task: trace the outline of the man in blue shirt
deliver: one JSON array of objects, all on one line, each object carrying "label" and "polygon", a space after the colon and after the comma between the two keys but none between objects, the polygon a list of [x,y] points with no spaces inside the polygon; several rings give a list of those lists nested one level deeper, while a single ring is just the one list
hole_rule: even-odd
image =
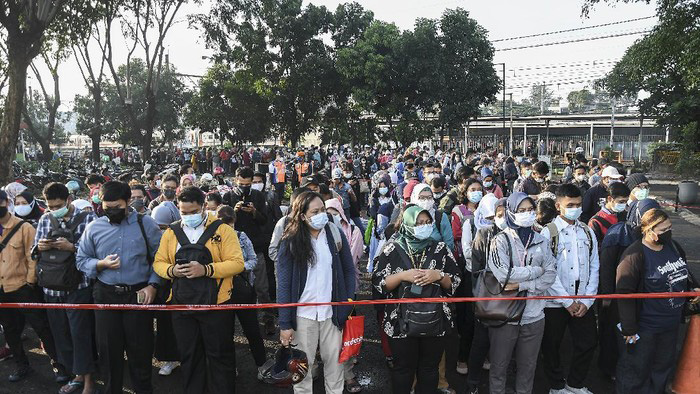
[{"label": "man in blue shirt", "polygon": [[[94,287],[94,301],[99,304],[152,304],[161,281],[152,268],[153,257],[160,243],[161,233],[155,221],[147,216],[141,216],[127,206],[132,192],[127,184],[115,180],[102,185],[99,195],[105,215],[89,224],[82,236],[76,259],[77,267],[89,277],[96,280]],[[100,368],[105,384],[107,394],[122,392],[124,356],[126,350],[133,389],[139,393],[151,393],[151,360],[154,346],[153,333],[153,313],[149,311],[117,310],[101,310],[95,312],[96,329]]]}]

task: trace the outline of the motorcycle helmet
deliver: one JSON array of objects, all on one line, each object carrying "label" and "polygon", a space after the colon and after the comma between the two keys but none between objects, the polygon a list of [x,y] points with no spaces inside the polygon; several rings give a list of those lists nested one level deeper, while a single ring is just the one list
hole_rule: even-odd
[{"label": "motorcycle helmet", "polygon": [[280,387],[284,387],[302,382],[309,372],[309,365],[307,355],[302,351],[289,346],[278,349],[275,355],[274,359],[268,360],[260,369],[260,375],[263,382]]},{"label": "motorcycle helmet", "polygon": [[224,173],[224,169],[221,167],[216,167],[214,170],[214,176],[223,175]]}]

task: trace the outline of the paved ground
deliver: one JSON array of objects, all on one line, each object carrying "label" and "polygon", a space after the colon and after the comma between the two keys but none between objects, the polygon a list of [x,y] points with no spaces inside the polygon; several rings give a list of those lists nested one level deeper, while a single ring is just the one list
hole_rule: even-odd
[{"label": "paved ground", "polygon": [[[364,393],[375,394],[390,392],[389,374],[383,358],[374,311],[371,307],[359,307],[358,313],[366,315],[366,324],[365,341],[359,361],[355,369],[360,382],[364,387]],[[38,343],[32,331],[27,329],[29,338],[25,343],[25,348],[29,351],[31,363],[36,371],[29,380],[19,383],[11,384],[5,380],[14,365],[11,360],[0,362],[0,394],[31,393],[52,393],[57,391],[58,387],[53,380],[47,357],[37,348]],[[236,336],[239,377],[237,381],[237,393],[289,393],[292,389],[279,389],[260,383],[256,379],[254,363],[243,338]],[[684,246],[691,263],[691,268],[696,277],[700,277],[700,245],[699,228],[682,219],[678,214],[672,213],[674,237]],[[182,394],[180,369],[176,369],[170,377],[159,377],[154,366],[153,374],[154,393]],[[594,365],[589,374],[588,387],[595,393],[610,393],[614,392],[612,383],[604,378]],[[671,200],[675,194],[675,186],[665,185],[653,185],[652,194]],[[548,393],[548,387],[541,369],[538,369],[534,393]],[[464,378],[452,372],[447,375],[453,387],[461,390],[464,386]],[[278,342],[274,336],[265,343],[271,356]],[[322,381],[318,380],[315,386],[315,393],[323,393]],[[448,359],[454,359],[456,346],[451,346],[448,355]],[[369,298],[368,284],[364,282],[362,295]],[[565,349],[570,347],[571,339],[567,336],[565,340]],[[487,392],[485,384],[482,392]]]}]

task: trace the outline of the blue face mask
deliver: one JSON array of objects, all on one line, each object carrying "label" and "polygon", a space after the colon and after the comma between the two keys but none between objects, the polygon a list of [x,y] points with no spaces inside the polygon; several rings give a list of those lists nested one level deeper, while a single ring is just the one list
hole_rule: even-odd
[{"label": "blue face mask", "polygon": [[196,214],[185,215],[181,215],[182,221],[182,223],[191,228],[195,228],[202,224],[204,220],[204,216],[200,213],[194,213]]},{"label": "blue face mask", "polygon": [[572,220],[577,220],[580,216],[582,212],[582,207],[577,207],[579,208],[565,208],[564,213],[564,215],[567,219]]},{"label": "blue face mask", "polygon": [[389,190],[389,188],[387,187],[381,187],[377,190],[379,190],[380,195],[385,196],[388,194]]},{"label": "blue face mask", "polygon": [[309,218],[309,222],[310,226],[316,230],[320,230],[323,229],[328,222],[328,216],[325,212],[321,212]]},{"label": "blue face mask", "polygon": [[468,197],[469,201],[475,204],[478,204],[481,200],[483,196],[483,195],[482,191],[473,191],[468,193]]},{"label": "blue face mask", "polygon": [[55,218],[60,219],[62,218],[68,213],[69,209],[67,206],[65,206],[55,211],[51,211],[51,213]]},{"label": "blue face mask", "polygon": [[423,225],[413,227],[414,236],[419,240],[423,240],[427,239],[432,235],[433,231],[433,224],[427,224]]}]

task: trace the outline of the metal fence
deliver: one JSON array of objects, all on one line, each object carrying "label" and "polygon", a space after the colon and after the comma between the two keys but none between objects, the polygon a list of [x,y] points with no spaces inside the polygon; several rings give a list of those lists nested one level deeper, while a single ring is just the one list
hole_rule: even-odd
[{"label": "metal fence", "polygon": [[[527,150],[547,155],[562,156],[567,152],[574,152],[577,147],[583,147],[587,157],[599,157],[600,152],[610,146],[610,135],[593,135],[592,152],[591,147],[590,135],[551,136],[547,138],[541,134],[527,135]],[[503,135],[469,135],[465,141],[463,137],[461,139],[454,136],[449,139],[444,139],[441,145],[443,149],[456,148],[464,151],[470,149],[481,151],[496,149],[500,152],[509,153],[509,136]],[[638,160],[641,154],[641,160],[652,160],[647,151],[648,144],[665,140],[665,135],[641,135],[641,152],[640,151],[640,137],[632,135],[614,135],[612,146],[613,151],[620,151],[624,161]],[[514,136],[513,143],[514,148],[523,148],[523,136]]]}]

